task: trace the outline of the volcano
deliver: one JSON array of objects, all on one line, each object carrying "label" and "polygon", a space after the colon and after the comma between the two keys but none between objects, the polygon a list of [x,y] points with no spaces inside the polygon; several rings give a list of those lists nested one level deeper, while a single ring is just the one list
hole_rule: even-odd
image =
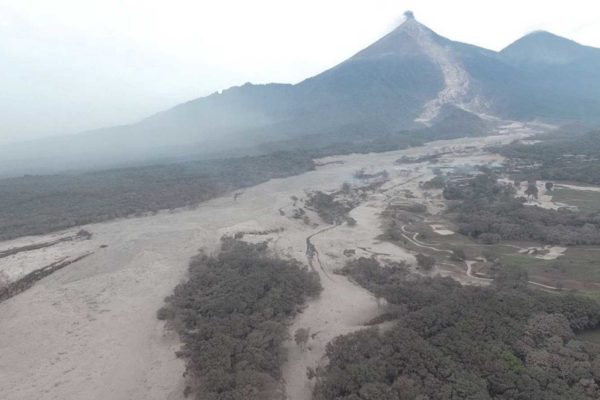
[{"label": "volcano", "polygon": [[131,125],[99,130],[61,138],[5,147],[0,152],[0,172],[31,172],[43,164],[45,170],[85,166],[92,168],[188,157],[219,157],[225,155],[255,154],[262,144],[280,141],[298,141],[310,136],[391,134],[403,130],[415,130],[415,134],[445,118],[449,109],[453,111],[454,126],[461,126],[459,117],[471,121],[546,119],[552,121],[584,121],[588,123],[600,123],[600,49],[588,47],[546,32],[536,32],[523,37],[500,52],[493,51],[442,37],[416,19],[413,13],[407,11],[403,23],[382,38],[334,67],[294,85],[288,84],[243,85],[181,104]]}]

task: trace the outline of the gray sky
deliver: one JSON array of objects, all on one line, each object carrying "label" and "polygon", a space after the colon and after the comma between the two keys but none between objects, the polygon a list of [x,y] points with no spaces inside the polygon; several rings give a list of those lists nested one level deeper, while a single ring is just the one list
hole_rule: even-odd
[{"label": "gray sky", "polygon": [[507,0],[501,1],[445,0],[304,0],[300,1],[268,0],[0,0],[0,144],[132,122],[181,102],[249,81],[254,83],[277,82],[297,82],[336,64],[385,34],[401,21],[404,10],[413,10],[418,20],[444,36],[498,50],[530,31],[544,29],[591,46],[600,47],[600,2],[589,0]]}]

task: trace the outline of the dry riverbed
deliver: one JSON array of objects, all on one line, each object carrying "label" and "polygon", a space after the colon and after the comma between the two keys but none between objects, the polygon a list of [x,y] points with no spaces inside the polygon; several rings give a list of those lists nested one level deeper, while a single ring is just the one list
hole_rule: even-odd
[{"label": "dry riverbed", "polygon": [[[433,168],[441,166],[454,168],[500,162],[499,157],[481,150],[488,145],[508,142],[539,131],[539,127],[515,124],[503,127],[503,135],[434,142],[422,147],[386,153],[329,157],[320,161],[321,166],[314,171],[287,178],[273,180],[246,190],[239,196],[230,195],[208,201],[196,208],[84,226],[92,237],[21,252],[0,259],[0,275],[5,285],[61,259],[75,259],[83,253],[87,256],[38,281],[31,288],[0,303],[0,386],[3,400],[53,399],[170,400],[183,398],[183,362],[174,356],[179,341],[156,317],[156,311],[176,284],[185,278],[188,260],[200,249],[216,252],[221,236],[245,232],[244,240],[266,240],[282,256],[311,263],[320,276],[325,291],[293,321],[289,331],[309,327],[312,337],[304,351],[289,341],[289,360],[282,371],[290,400],[309,400],[312,386],[306,377],[306,367],[322,363],[326,344],[334,337],[360,328],[378,313],[377,303],[370,293],[334,272],[351,257],[376,257],[382,261],[414,261],[414,255],[404,249],[379,240],[379,215],[394,197],[409,190],[421,196],[419,182],[431,179]],[[309,191],[333,192],[346,181],[358,186],[354,173],[363,168],[370,173],[388,170],[389,180],[350,213],[356,224],[331,227],[319,220],[315,213],[306,210],[310,223],[292,217],[295,210],[303,205]],[[78,234],[76,230],[0,243],[0,251],[41,243]],[[444,152],[437,164],[425,163],[402,165],[394,163],[403,156],[415,157]],[[423,198],[431,212],[440,209],[439,200]]]}]

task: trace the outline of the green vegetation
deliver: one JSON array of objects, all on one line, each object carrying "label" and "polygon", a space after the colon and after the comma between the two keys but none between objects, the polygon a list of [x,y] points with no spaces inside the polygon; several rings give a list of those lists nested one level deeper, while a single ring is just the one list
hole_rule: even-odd
[{"label": "green vegetation", "polygon": [[345,202],[338,200],[334,194],[327,194],[320,191],[316,191],[311,193],[309,197],[306,201],[306,206],[307,206],[315,210],[319,216],[325,223],[332,224],[340,224],[347,220],[348,214],[356,205],[351,203]]},{"label": "green vegetation", "polygon": [[600,131],[596,131],[581,135],[563,135],[530,145],[516,143],[497,149],[500,153],[511,160],[513,174],[522,181],[534,179],[541,180],[551,180],[579,182],[589,184],[600,185]]},{"label": "green vegetation", "polygon": [[409,130],[399,131],[395,133],[376,133],[365,135],[364,131],[352,131],[344,130],[343,132],[327,134],[306,135],[287,140],[271,142],[260,145],[260,149],[268,153],[282,151],[288,151],[291,149],[301,152],[309,153],[312,157],[317,158],[334,155],[358,153],[359,154],[376,153],[404,149],[404,148],[423,145],[425,141],[434,139]]},{"label": "green vegetation", "polygon": [[506,254],[499,256],[499,262],[503,265],[520,267],[526,270],[531,276],[548,284],[555,286],[560,283],[566,287],[588,288],[597,290],[600,289],[600,267],[599,263],[600,249],[593,247],[571,247],[566,250],[565,254],[554,260],[546,260],[527,255],[515,254]]},{"label": "green vegetation", "polygon": [[300,139],[293,139],[262,144],[258,150],[267,154],[259,156],[187,162],[182,163],[115,169],[85,173],[27,176],[15,178],[0,179],[0,240],[7,240],[21,236],[43,234],[71,227],[168,209],[192,206],[236,189],[252,186],[274,178],[286,177],[314,169],[313,159],[338,154],[383,152],[421,145],[427,141],[441,138],[461,137],[477,134],[468,129],[457,130],[450,133],[442,127],[445,123],[418,131],[406,130],[365,136],[363,131],[324,134],[304,136]]},{"label": "green vegetation", "polygon": [[199,400],[267,400],[281,397],[280,378],[280,368],[285,359],[285,354],[282,344],[287,337],[287,322],[297,313],[307,297],[318,295],[321,290],[317,274],[310,272],[299,263],[269,256],[265,244],[252,245],[232,239],[223,239],[221,253],[215,257],[200,255],[191,260],[189,271],[189,280],[177,286],[173,295],[166,299],[166,306],[159,311],[158,318],[169,319],[178,332],[183,343],[183,348],[179,355],[186,359],[186,374],[189,379],[191,389]]},{"label": "green vegetation", "polygon": [[427,181],[422,184],[422,188],[427,190],[430,189],[443,189],[445,186],[446,179],[443,175],[438,175],[431,179],[431,180]]},{"label": "green vegetation", "polygon": [[444,197],[448,200],[457,200],[451,209],[455,216],[459,232],[489,244],[495,243],[501,240],[534,241],[550,244],[577,245],[595,245],[600,244],[600,215],[588,215],[567,210],[549,210],[534,206],[528,206],[523,203],[523,199],[514,199],[514,186],[498,184],[496,175],[489,171],[485,172],[467,181],[449,182],[444,190]]},{"label": "green vegetation", "polygon": [[[311,192],[306,202],[307,207],[315,211],[324,222],[328,224],[339,224],[346,222],[351,226],[357,225],[355,220],[349,216],[350,211],[358,205],[360,201],[365,199],[365,191],[353,191],[351,187],[348,183],[344,183],[339,191],[331,194],[327,194],[320,191]],[[379,185],[384,181],[378,181],[366,187],[368,189]],[[372,175],[379,177],[382,175]]]},{"label": "green vegetation", "polygon": [[190,206],[233,190],[258,184],[270,179],[298,174],[315,168],[310,154],[282,152],[264,156],[250,157],[122,169],[68,175],[30,176],[0,180],[0,241],[25,235],[42,234],[70,227],[167,209]]},{"label": "green vegetation", "polygon": [[382,332],[373,328],[338,337],[327,346],[328,365],[314,370],[317,381],[314,392],[314,400],[351,399],[387,400],[508,399],[556,400],[563,399],[591,400],[600,397],[600,346],[576,340],[574,333],[596,328],[600,322],[600,307],[594,301],[569,295],[556,295],[528,290],[526,286],[527,275],[519,271],[501,274],[493,287],[464,287],[449,278],[419,278],[409,275],[404,268],[381,268],[374,260],[362,259],[344,269],[351,277],[389,303],[383,319],[397,319],[398,323]]},{"label": "green vegetation", "polygon": [[84,173],[27,176],[15,178],[0,179],[0,241],[27,235],[43,234],[76,226],[174,208],[189,207],[236,189],[248,187],[273,179],[295,175],[314,169],[313,159],[338,154],[381,152],[422,145],[425,138],[415,136],[412,130],[366,137],[361,134],[350,135],[346,134],[317,135],[262,145],[261,150],[269,154],[259,156],[187,162],[172,164],[116,169]]},{"label": "green vegetation", "polygon": [[[480,118],[456,108],[450,109],[444,106],[440,116],[432,126],[414,130],[393,130],[368,127],[357,129],[347,126],[343,130],[329,133],[324,132],[317,134],[303,136],[281,141],[275,141],[260,145],[261,150],[267,152],[296,150],[310,152],[315,158],[337,154],[366,153],[374,153],[392,151],[422,145],[429,141],[483,135],[487,130],[487,126]],[[439,158],[439,155],[431,158],[421,158],[407,162],[424,162]],[[395,104],[393,113],[397,113],[397,102]],[[380,117],[381,110],[379,108],[377,112]]]},{"label": "green vegetation", "polygon": [[555,202],[576,206],[581,212],[588,213],[600,213],[600,192],[589,191],[568,189],[566,188],[556,188],[552,190],[552,200]]},{"label": "green vegetation", "polygon": [[578,333],[576,336],[577,339],[582,341],[586,341],[600,345],[600,329],[592,329],[594,330],[583,331]]},{"label": "green vegetation", "polygon": [[419,253],[416,256],[417,263],[420,268],[425,271],[431,271],[435,265],[436,261],[435,257],[426,255]]}]

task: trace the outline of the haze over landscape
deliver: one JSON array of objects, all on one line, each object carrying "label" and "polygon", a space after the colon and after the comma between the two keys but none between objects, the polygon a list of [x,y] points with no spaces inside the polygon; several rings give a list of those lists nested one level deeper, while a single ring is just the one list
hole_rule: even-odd
[{"label": "haze over landscape", "polygon": [[0,387],[3,399],[82,399],[315,400],[600,399],[600,42],[599,9],[589,2],[550,3],[415,2],[415,11],[398,12],[398,2],[344,2],[291,4],[264,0],[248,4],[229,0],[214,6],[177,1],[167,6],[161,2],[52,2],[8,0],[0,5],[0,49],[7,61],[0,67],[6,86],[0,105],[8,114],[0,123]]},{"label": "haze over landscape", "polygon": [[3,0],[0,4],[0,53],[4,59],[0,72],[2,120],[0,124],[0,143],[19,142],[50,135],[70,134],[88,130],[132,123],[183,102],[247,82],[260,83],[297,83],[340,62],[397,26],[405,9],[413,9],[422,21],[444,36],[497,51],[505,47],[517,38],[536,30],[546,30],[591,46],[600,47],[600,11],[594,2],[579,0],[568,3],[533,0],[485,4],[466,0],[452,2],[379,0],[376,6],[363,1],[329,1],[325,4],[311,0],[301,3],[262,0],[247,4],[234,0],[223,1],[216,4],[179,0],[168,3],[150,0],[141,8],[136,0],[84,1]]}]

